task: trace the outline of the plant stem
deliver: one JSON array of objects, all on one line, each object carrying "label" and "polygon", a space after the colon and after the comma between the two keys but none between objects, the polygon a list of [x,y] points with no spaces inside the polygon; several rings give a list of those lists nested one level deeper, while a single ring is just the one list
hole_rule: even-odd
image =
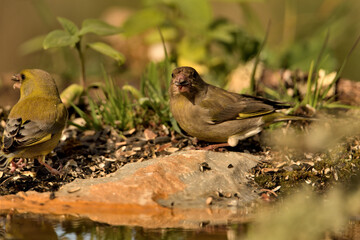
[{"label": "plant stem", "polygon": [[336,75],[333,80],[330,84],[325,90],[323,93],[322,98],[323,99],[324,99],[329,91],[335,83],[339,80],[342,73],[352,53],[355,49],[357,45],[360,41],[360,35],[359,35],[355,42],[352,46],[351,48],[347,54],[340,67],[336,74]]},{"label": "plant stem", "polygon": [[303,101],[304,105],[309,104],[311,107],[312,105],[311,91],[313,83],[312,80],[313,75],[312,72],[313,74],[314,61],[311,61],[308,77],[307,82],[307,89],[304,100]]},{"label": "plant stem", "polygon": [[81,66],[81,77],[80,82],[81,86],[85,89],[86,85],[86,77],[85,64],[85,60],[83,52],[81,48],[81,38],[80,41],[76,43],[76,48],[78,52]]}]

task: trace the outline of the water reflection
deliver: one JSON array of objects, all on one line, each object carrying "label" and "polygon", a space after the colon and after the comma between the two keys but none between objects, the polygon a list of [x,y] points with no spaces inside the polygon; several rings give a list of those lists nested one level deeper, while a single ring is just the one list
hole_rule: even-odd
[{"label": "water reflection", "polygon": [[114,226],[107,224],[95,222],[88,219],[67,215],[58,216],[26,213],[7,212],[9,213],[0,213],[0,239],[14,239],[19,240],[23,239],[46,240],[58,239],[65,240],[145,240],[156,240],[160,239],[165,240],[210,240],[214,239],[219,240],[223,239],[230,240],[238,239],[246,233],[247,224],[233,224],[217,226],[204,225],[196,229],[187,230],[183,229],[147,229],[139,227],[123,226]]}]

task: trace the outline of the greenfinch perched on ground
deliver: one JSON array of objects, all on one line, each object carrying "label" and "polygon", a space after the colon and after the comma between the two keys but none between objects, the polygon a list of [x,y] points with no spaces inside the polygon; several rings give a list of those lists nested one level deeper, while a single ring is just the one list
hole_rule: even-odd
[{"label": "greenfinch perched on ground", "polygon": [[175,119],[183,130],[197,139],[209,142],[226,143],[225,145],[236,146],[239,141],[257,134],[266,126],[274,122],[289,120],[305,120],[301,117],[289,116],[277,111],[279,110],[291,107],[288,104],[263,98],[230,92],[207,83],[202,79],[195,69],[188,67],[178,67],[172,71],[172,78],[169,90],[170,100],[170,109]]},{"label": "greenfinch perched on ground", "polygon": [[12,172],[18,165],[12,161],[18,157],[21,161],[25,158],[37,158],[41,164],[54,174],[59,173],[45,162],[45,156],[49,153],[56,147],[58,143],[67,120],[68,113],[66,108],[60,98],[58,90],[54,80],[50,74],[42,70],[36,69],[27,69],[13,76],[11,80],[15,81],[14,88],[20,88],[20,100],[14,105],[9,114],[3,134],[0,154],[0,158],[5,159],[2,169],[6,168],[12,162]]}]

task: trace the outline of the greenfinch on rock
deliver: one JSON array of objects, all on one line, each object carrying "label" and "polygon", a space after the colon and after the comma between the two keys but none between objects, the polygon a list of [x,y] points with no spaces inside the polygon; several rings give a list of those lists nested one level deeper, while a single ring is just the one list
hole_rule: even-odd
[{"label": "greenfinch on rock", "polygon": [[305,120],[302,117],[290,116],[277,111],[290,107],[290,105],[280,102],[258,97],[230,92],[207,83],[202,79],[195,69],[188,67],[178,67],[172,71],[172,78],[169,90],[170,100],[170,109],[175,119],[183,130],[197,139],[209,142],[225,143],[224,145],[236,146],[239,141],[257,134],[262,131],[263,127],[278,121],[295,120]]},{"label": "greenfinch on rock", "polygon": [[59,172],[45,163],[45,156],[49,153],[56,147],[58,143],[67,120],[68,113],[66,108],[60,98],[58,90],[54,80],[50,74],[42,70],[36,69],[27,69],[13,76],[11,80],[15,81],[14,88],[20,88],[20,100],[14,105],[9,114],[3,134],[0,155],[5,161],[2,165],[2,170],[7,167],[9,163],[13,164],[12,172],[18,166],[11,160],[19,158],[21,162],[23,158],[37,158],[41,164],[45,166],[51,173],[55,174]]}]

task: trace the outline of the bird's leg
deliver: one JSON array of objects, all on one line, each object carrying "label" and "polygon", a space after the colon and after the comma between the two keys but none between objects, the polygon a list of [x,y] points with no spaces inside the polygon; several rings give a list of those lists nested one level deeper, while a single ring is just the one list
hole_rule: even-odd
[{"label": "bird's leg", "polygon": [[227,147],[231,146],[227,143],[218,143],[220,144],[215,144],[209,145],[205,147],[199,149],[206,150],[213,150],[224,147]]},{"label": "bird's leg", "polygon": [[22,162],[25,160],[22,158],[20,158],[16,163],[13,161],[11,161],[11,168],[10,173],[13,173],[16,169],[20,168],[21,170],[26,164],[26,162]]},{"label": "bird's leg", "polygon": [[60,175],[60,171],[57,170],[53,168],[45,162],[45,156],[42,156],[38,158],[40,164],[46,167],[47,170],[53,175]]}]

